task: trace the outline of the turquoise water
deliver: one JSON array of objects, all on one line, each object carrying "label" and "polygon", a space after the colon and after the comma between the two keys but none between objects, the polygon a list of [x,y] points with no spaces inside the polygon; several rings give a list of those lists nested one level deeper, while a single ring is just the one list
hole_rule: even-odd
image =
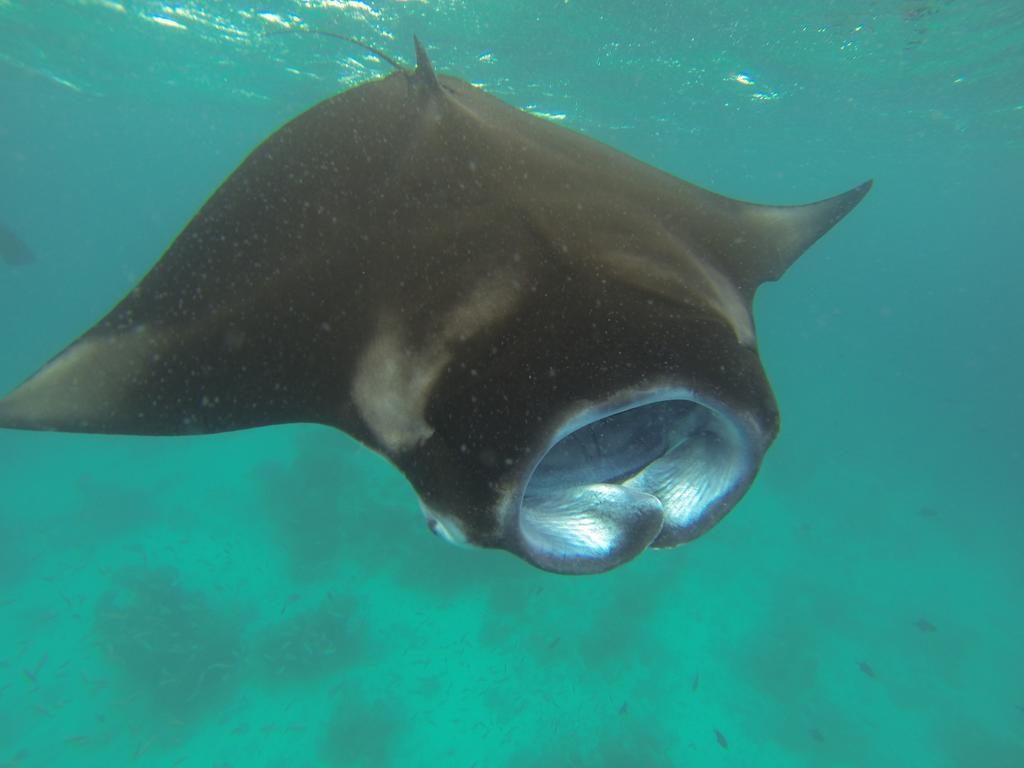
[{"label": "turquoise water", "polygon": [[756,300],[759,344],[783,414],[783,429],[750,493],[717,528],[689,546],[648,554],[611,574],[577,579],[544,574],[503,553],[456,550],[426,532],[414,494],[397,471],[350,439],[325,428],[292,425],[209,437],[155,439],[0,432],[0,766],[972,766],[1024,766],[1024,529],[1019,479],[1022,463],[1021,175],[1024,170],[1024,9],[1019,2],[793,2],[771,10],[739,2],[370,2],[164,3],[126,0],[0,0],[0,220],[34,247],[35,264],[0,267],[0,390],[7,392],[99,317],[141,277],[211,192],[262,138],[317,101],[387,70],[339,40],[262,33],[305,24],[359,37],[408,62],[415,32],[429,45],[436,67],[718,192],[769,203],[807,202],[876,179],[863,204]]}]

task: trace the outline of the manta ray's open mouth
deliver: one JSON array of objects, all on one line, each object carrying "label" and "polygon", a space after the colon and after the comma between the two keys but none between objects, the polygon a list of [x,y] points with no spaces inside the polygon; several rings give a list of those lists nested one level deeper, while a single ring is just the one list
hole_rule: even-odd
[{"label": "manta ray's open mouth", "polygon": [[752,481],[761,450],[748,424],[727,411],[675,393],[645,398],[627,405],[590,410],[565,425],[535,467],[526,484],[518,517],[518,530],[523,556],[540,567],[562,573],[588,573],[606,570],[627,561],[649,546],[670,547],[697,537],[724,515]]}]

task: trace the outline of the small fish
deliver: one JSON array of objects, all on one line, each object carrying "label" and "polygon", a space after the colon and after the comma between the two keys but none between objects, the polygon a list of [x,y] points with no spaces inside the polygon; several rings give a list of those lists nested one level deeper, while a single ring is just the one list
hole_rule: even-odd
[{"label": "small fish", "polygon": [[729,747],[727,739],[721,731],[717,729],[714,729],[716,740],[720,747],[724,749],[728,749]]},{"label": "small fish", "polygon": [[280,615],[284,615],[285,611],[290,605],[296,602],[300,599],[300,594],[294,593],[287,597],[285,601],[280,610]]},{"label": "small fish", "polygon": [[872,678],[876,678],[876,674],[872,667],[865,661],[858,662],[858,667],[862,673]]},{"label": "small fish", "polygon": [[917,619],[914,624],[921,632],[930,633],[937,631],[937,627],[927,619],[922,617]]},{"label": "small fish", "polygon": [[39,674],[44,667],[48,659],[48,655],[44,654],[37,662],[35,666],[32,670],[25,668],[22,669],[24,675],[27,680],[34,684],[37,683]]},{"label": "small fish", "polygon": [[628,714],[629,710],[628,702],[624,702],[621,706],[618,711],[619,716],[624,716]]},{"label": "small fish", "polygon": [[693,677],[691,687],[691,692],[696,692],[698,689],[700,680],[699,673],[695,673]]},{"label": "small fish", "polygon": [[816,742],[823,743],[825,740],[824,736],[820,730],[816,727],[809,728],[809,734]]},{"label": "small fish", "polygon": [[90,737],[86,735],[74,735],[76,736],[71,736],[64,739],[64,743],[68,745],[83,745],[89,741]]},{"label": "small fish", "polygon": [[920,507],[918,511],[919,515],[926,518],[933,518],[937,517],[939,513],[938,510],[933,507],[927,506],[926,505]]}]

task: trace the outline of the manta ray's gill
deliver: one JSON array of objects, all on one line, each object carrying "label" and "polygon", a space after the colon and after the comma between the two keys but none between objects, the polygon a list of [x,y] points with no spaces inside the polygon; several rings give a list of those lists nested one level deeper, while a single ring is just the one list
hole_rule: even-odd
[{"label": "manta ray's gill", "polygon": [[0,403],[0,427],[152,435],[195,434],[298,421],[320,422],[346,431],[396,464],[417,491],[431,528],[455,542],[505,549],[542,568],[565,573],[592,573],[615,568],[650,547],[670,547],[704,533],[726,514],[746,491],[778,429],[778,410],[757,352],[751,306],[758,285],[779,278],[798,256],[860,201],[869,184],[809,206],[757,206],[713,194],[567,129],[514,108],[461,80],[437,75],[417,41],[417,65],[327,99],[289,122],[259,145],[207,201],[146,277],[109,314]]}]

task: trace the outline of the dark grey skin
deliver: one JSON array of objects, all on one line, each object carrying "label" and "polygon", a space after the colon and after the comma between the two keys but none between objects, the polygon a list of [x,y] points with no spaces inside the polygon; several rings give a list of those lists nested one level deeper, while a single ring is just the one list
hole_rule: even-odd
[{"label": "dark grey skin", "polygon": [[793,207],[756,206],[712,194],[572,131],[519,111],[461,80],[437,76],[417,41],[418,67],[349,90],[317,105],[273,134],[224,182],[135,289],[101,321],[0,403],[0,427],[151,436],[208,433],[288,422],[317,422],[344,430],[394,463],[418,491],[430,529],[457,543],[507,549],[541,568],[562,573],[594,573],[616,567],[650,547],[671,547],[710,529],[745,493],[778,429],[778,411],[756,349],[750,304],[760,283],[777,279],[796,258],[858,203],[871,183],[819,203]]}]

